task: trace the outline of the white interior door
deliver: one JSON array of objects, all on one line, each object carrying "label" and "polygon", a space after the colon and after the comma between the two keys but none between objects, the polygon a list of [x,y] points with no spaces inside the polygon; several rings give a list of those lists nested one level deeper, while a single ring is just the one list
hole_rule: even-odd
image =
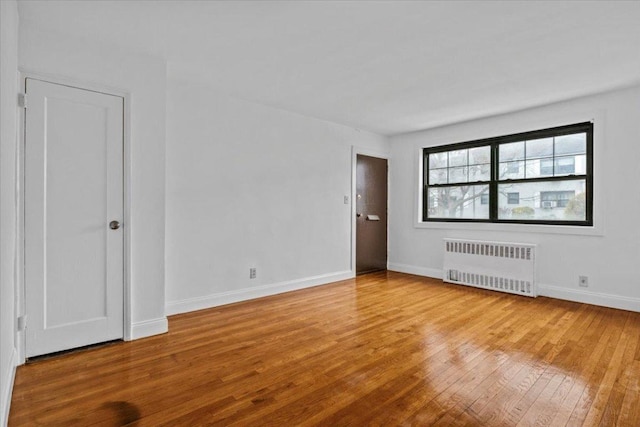
[{"label": "white interior door", "polygon": [[31,357],[116,339],[123,338],[123,229],[119,226],[123,217],[123,98],[73,87],[27,78],[26,91],[28,97],[25,130],[25,285],[27,318],[26,335],[26,356]]}]

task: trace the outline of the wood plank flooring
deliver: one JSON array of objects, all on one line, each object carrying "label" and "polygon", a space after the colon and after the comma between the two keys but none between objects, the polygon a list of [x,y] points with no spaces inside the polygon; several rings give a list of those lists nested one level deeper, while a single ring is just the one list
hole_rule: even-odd
[{"label": "wood plank flooring", "polygon": [[366,425],[465,426],[640,426],[640,314],[545,298],[532,299],[443,283],[436,280],[392,272],[380,272],[328,285],[171,317],[168,334],[64,355],[22,366],[17,370],[9,426],[198,426],[202,425],[239,426],[362,426]]}]

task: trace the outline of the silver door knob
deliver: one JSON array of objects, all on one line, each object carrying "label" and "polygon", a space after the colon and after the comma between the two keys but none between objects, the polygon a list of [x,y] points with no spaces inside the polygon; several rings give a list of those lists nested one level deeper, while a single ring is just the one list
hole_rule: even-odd
[{"label": "silver door knob", "polygon": [[115,230],[116,230],[120,228],[120,224],[119,221],[113,220],[115,221],[111,221],[109,224],[110,229]]}]

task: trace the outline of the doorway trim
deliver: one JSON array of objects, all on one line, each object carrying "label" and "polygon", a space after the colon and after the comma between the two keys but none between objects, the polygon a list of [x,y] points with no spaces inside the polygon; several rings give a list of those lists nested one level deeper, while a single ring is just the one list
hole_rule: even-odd
[{"label": "doorway trim", "polygon": [[[132,340],[131,267],[131,233],[130,229],[131,219],[130,209],[131,199],[131,93],[119,88],[110,87],[74,78],[36,71],[19,67],[20,81],[20,93],[25,94],[25,79],[29,78],[120,97],[124,99],[123,108],[123,230],[124,235],[123,262],[123,340],[128,341]],[[24,254],[25,246],[25,145],[26,117],[25,108],[20,108],[19,125],[19,139],[17,159],[17,217],[16,272],[16,288],[15,311],[17,319],[26,315],[26,284],[24,280],[25,266]],[[18,364],[24,364],[26,360],[26,349],[25,330],[16,331],[16,344],[18,351]]]},{"label": "doorway trim", "polygon": [[[356,197],[356,181],[357,155],[363,155],[387,160],[388,171],[387,174],[387,210],[388,210],[390,190],[389,180],[390,158],[389,153],[382,151],[354,145],[352,146],[351,171],[351,246],[351,258],[350,265],[351,277],[356,277],[356,205],[355,201]],[[387,216],[387,247],[389,239],[388,214]],[[387,269],[389,264],[388,259],[388,249],[387,252]]]}]

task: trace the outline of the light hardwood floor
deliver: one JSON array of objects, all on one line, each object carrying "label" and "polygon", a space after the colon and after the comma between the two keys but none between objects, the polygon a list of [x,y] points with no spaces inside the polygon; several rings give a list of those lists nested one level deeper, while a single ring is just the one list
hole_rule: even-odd
[{"label": "light hardwood floor", "polygon": [[545,298],[532,299],[453,285],[406,274],[380,272],[329,285],[171,317],[169,334],[64,355],[18,368],[10,416],[9,426],[98,426],[127,425],[135,426],[258,425],[286,426],[303,425],[345,426],[444,425],[492,426],[539,425],[640,426],[640,314]]}]

